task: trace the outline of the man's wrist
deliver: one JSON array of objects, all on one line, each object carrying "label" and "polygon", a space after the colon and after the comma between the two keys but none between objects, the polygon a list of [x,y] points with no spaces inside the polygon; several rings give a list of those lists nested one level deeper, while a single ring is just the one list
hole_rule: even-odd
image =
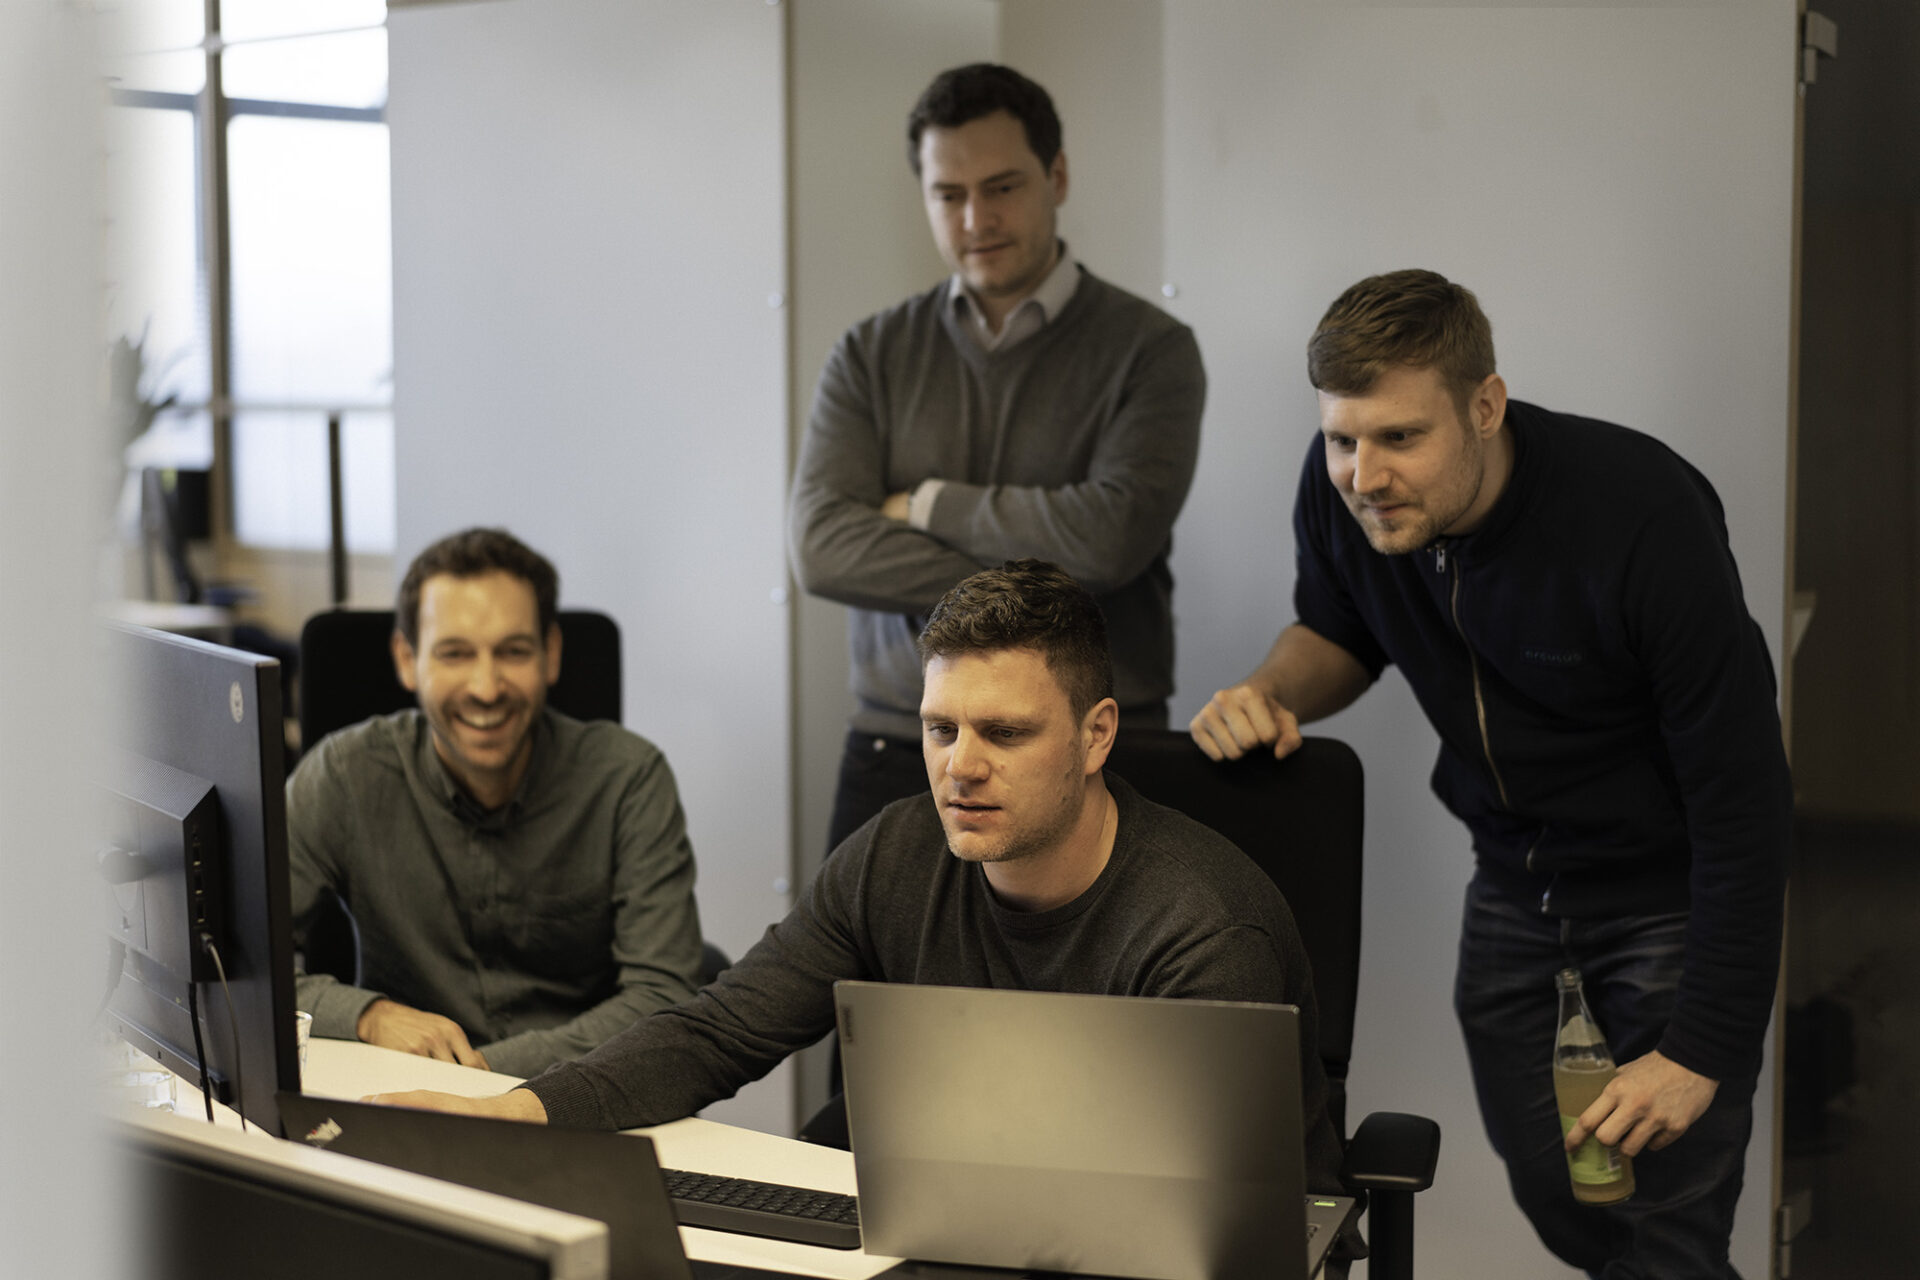
[{"label": "man's wrist", "polygon": [[941,479],[929,478],[921,482],[909,491],[907,522],[913,527],[923,529],[930,528],[935,502],[945,482]]},{"label": "man's wrist", "polygon": [[387,997],[375,996],[364,1005],[355,1020],[354,1029],[356,1039],[370,1043],[377,1011],[382,1005],[392,1003]]},{"label": "man's wrist", "polygon": [[548,1123],[548,1114],[537,1094],[521,1085],[499,1096],[499,1101],[508,1118],[543,1124]]}]

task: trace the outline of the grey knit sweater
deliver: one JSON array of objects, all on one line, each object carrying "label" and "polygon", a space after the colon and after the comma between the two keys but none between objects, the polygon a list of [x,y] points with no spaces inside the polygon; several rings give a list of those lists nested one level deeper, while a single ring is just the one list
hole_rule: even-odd
[{"label": "grey knit sweater", "polygon": [[833,981],[851,979],[960,986],[1286,1003],[1300,1006],[1308,1177],[1315,1189],[1337,1188],[1338,1145],[1330,1122],[1309,965],[1289,909],[1272,882],[1230,842],[1182,815],[1148,801],[1109,773],[1119,817],[1112,857],[1095,883],[1070,904],[1038,914],[1010,911],[996,901],[979,866],[951,856],[930,796],[895,802],[834,852],[791,914],[693,1000],[647,1017],[583,1058],[559,1065],[528,1083],[555,1125],[622,1129],[677,1119],[731,1094],[834,1027]]},{"label": "grey knit sweater", "polygon": [[[1193,333],[1161,310],[1081,270],[1082,277],[1066,306],[1037,333],[1009,348],[986,353],[959,329],[947,282],[855,325],[842,337],[822,371],[798,465],[790,505],[789,541],[796,576],[809,592],[850,605],[851,684],[859,704],[853,723],[860,730],[917,738],[921,673],[913,642],[925,614],[952,585],[980,569],[1028,555],[1055,562],[1099,597],[1108,627],[1122,711],[1162,703],[1172,691],[1170,531],[1185,499],[1197,457],[1205,378]],[[933,477],[944,481],[924,530],[879,514],[883,499]]]}]

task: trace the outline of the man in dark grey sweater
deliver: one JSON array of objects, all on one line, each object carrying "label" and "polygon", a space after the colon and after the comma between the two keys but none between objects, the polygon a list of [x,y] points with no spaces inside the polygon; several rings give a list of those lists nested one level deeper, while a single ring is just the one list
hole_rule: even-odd
[{"label": "man in dark grey sweater", "polygon": [[853,326],[838,343],[822,372],[794,479],[788,539],[796,577],[809,592],[850,606],[850,679],[857,702],[841,766],[829,849],[887,803],[921,790],[918,712],[921,672],[913,641],[927,612],[949,587],[981,568],[1028,555],[1058,563],[1098,597],[1108,622],[1122,723],[1164,727],[1173,678],[1170,535],[1195,469],[1206,380],[1192,331],[1152,305],[1097,278],[1078,265],[1056,233],[1056,212],[1069,188],[1059,120],[1044,89],[1007,67],[979,64],[946,71],[929,86],[909,116],[908,149],[937,246],[954,273],[948,281]]},{"label": "man in dark grey sweater", "polygon": [[585,1057],[550,1069],[517,1091],[480,1100],[420,1093],[386,1096],[383,1101],[583,1127],[623,1128],[669,1121],[731,1094],[833,1028],[832,983],[841,979],[1296,1004],[1300,1010],[1308,1179],[1316,1188],[1334,1190],[1338,1153],[1317,1042],[1317,1013],[1306,956],[1287,905],[1270,881],[1227,840],[1101,772],[1119,727],[1101,615],[1093,597],[1054,566],[1030,560],[976,574],[945,595],[918,641],[926,672],[920,709],[927,792],[892,804],[833,853],[791,914],[693,1000],[647,1017]]}]

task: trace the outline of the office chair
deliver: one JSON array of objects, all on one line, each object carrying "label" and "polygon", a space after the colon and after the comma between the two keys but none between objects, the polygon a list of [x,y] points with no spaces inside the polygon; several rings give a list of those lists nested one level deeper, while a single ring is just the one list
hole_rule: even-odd
[{"label": "office chair", "polygon": [[[300,640],[299,719],[303,752],[334,730],[416,705],[415,697],[398,682],[389,646],[395,620],[393,611],[336,609],[313,615],[303,627]],[[561,676],[548,690],[548,704],[577,720],[620,720],[622,716],[621,648],[618,624],[602,612],[562,609],[557,618],[563,636]],[[334,897],[320,911],[308,932],[307,971],[328,973],[359,986],[360,963],[358,929],[345,905]],[[723,951],[704,942],[699,979],[703,986],[731,963]]]},{"label": "office chair", "polygon": [[1261,750],[1230,763],[1207,760],[1185,732],[1135,729],[1120,733],[1106,767],[1149,799],[1182,812],[1232,840],[1276,883],[1291,906],[1312,965],[1318,1004],[1320,1048],[1329,1083],[1331,1115],[1346,1147],[1341,1175],[1349,1187],[1368,1191],[1370,1204],[1369,1274],[1377,1280],[1412,1280],[1413,1194],[1430,1187],[1438,1153],[1439,1127],[1428,1118],[1385,1112],[1370,1114],[1348,1140],[1345,1119],[1346,1086],[1357,1005],[1362,875],[1363,775],[1359,759],[1345,743],[1313,736],[1282,761]]}]

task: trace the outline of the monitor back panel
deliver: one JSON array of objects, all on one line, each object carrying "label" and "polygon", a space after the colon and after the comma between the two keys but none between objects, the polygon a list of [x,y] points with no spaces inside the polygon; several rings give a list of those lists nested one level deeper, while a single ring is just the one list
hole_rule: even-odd
[{"label": "monitor back panel", "polygon": [[294,1141],[606,1222],[609,1230],[609,1274],[612,1280],[690,1280],[691,1274],[651,1141],[643,1136],[562,1129],[514,1122],[285,1094],[278,1101],[287,1136]]}]

